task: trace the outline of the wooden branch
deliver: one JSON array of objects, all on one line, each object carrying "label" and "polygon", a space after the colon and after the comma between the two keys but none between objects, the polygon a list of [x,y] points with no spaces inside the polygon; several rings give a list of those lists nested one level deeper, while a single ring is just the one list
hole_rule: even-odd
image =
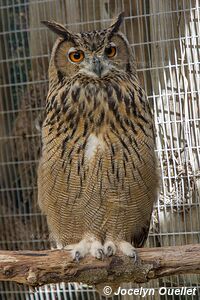
[{"label": "wooden branch", "polygon": [[0,281],[12,281],[29,285],[35,287],[49,283],[68,282],[80,282],[97,286],[110,285],[115,287],[123,282],[132,282],[143,283],[156,278],[172,275],[185,274],[200,274],[200,244],[195,245],[191,245],[171,247],[155,248],[149,248],[137,249],[139,258],[136,264],[129,258],[119,255],[100,261],[90,257],[85,258],[78,263],[72,260],[69,252],[65,250],[31,251],[0,251]]}]

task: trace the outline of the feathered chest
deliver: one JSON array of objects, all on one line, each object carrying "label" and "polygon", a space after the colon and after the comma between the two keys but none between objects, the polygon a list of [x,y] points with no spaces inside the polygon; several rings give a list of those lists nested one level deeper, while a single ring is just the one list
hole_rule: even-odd
[{"label": "feathered chest", "polygon": [[118,78],[118,82],[109,79],[102,81],[91,80],[86,82],[80,78],[77,80],[72,80],[70,85],[65,83],[58,88],[52,88],[49,93],[46,110],[46,118],[43,125],[43,150],[46,154],[46,159],[63,160],[63,164],[75,160],[79,166],[83,165],[85,161],[91,161],[97,153],[104,156],[104,160],[117,155],[122,160],[133,154],[138,157],[144,144],[152,146],[153,131],[151,114],[142,90],[136,82],[129,80],[125,81]]},{"label": "feathered chest", "polygon": [[106,82],[97,84],[90,82],[84,86],[82,82],[76,82],[70,86],[63,85],[59,90],[54,89],[49,92],[48,100],[46,110],[47,115],[43,125],[42,138],[43,144],[41,164],[45,170],[46,174],[50,176],[54,189],[64,189],[66,194],[70,193],[72,199],[81,197],[80,195],[95,186],[98,191],[101,195],[105,195],[107,190],[114,191],[120,194],[122,190],[126,189],[127,193],[131,193],[132,189],[137,186],[137,182],[148,181],[155,167],[154,144],[154,140],[152,118],[149,108],[142,90],[133,82],[127,80],[127,83]]},{"label": "feathered chest", "polygon": [[64,82],[63,84],[52,86],[47,99],[46,113],[46,117],[43,128],[48,127],[48,133],[50,136],[52,132],[55,138],[56,137],[63,133],[68,134],[71,130],[73,133],[78,132],[85,136],[88,134],[93,133],[97,134],[101,133],[106,129],[118,131],[122,129],[125,133],[130,127],[136,135],[136,127],[141,127],[143,123],[147,123],[151,120],[151,116],[144,92],[143,91],[138,84],[137,81],[126,78],[106,78],[102,81],[93,79],[84,80],[81,76],[80,78],[73,80],[69,83]]}]

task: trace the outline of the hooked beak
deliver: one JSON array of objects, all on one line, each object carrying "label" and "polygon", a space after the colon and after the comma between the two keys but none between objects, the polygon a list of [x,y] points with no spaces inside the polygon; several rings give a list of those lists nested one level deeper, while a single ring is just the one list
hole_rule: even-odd
[{"label": "hooked beak", "polygon": [[99,77],[101,77],[103,69],[103,67],[100,59],[96,57],[93,57],[92,64],[92,71]]},{"label": "hooked beak", "polygon": [[106,75],[108,71],[108,67],[107,66],[102,59],[96,56],[95,56],[90,60],[88,60],[87,64],[85,64],[83,68],[80,69],[80,72],[85,74],[91,76],[99,77],[100,78]]}]

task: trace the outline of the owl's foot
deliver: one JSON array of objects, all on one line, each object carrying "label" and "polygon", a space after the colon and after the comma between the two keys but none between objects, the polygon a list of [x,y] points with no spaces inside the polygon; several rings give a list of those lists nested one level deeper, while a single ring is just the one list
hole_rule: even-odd
[{"label": "owl's foot", "polygon": [[93,238],[85,238],[80,241],[80,242],[76,244],[70,245],[65,246],[64,249],[71,251],[72,259],[78,262],[88,254],[90,254],[95,258],[103,260],[105,255],[104,254],[104,248],[100,241],[97,240]]},{"label": "owl's foot", "polygon": [[117,249],[125,255],[130,257],[134,259],[134,264],[137,260],[137,255],[136,250],[129,242],[123,241],[118,241],[115,243],[111,241],[106,241],[104,245],[104,252],[106,256],[111,256],[116,254]]},{"label": "owl's foot", "polygon": [[104,249],[105,255],[109,257],[113,255],[115,255],[116,252],[116,248],[115,244],[111,241],[106,241],[104,245]]},{"label": "owl's foot", "polygon": [[118,244],[118,247],[121,252],[125,255],[130,257],[133,258],[134,262],[134,264],[137,260],[137,256],[136,249],[128,242],[124,241],[120,241]]},{"label": "owl's foot", "polygon": [[84,239],[82,239],[79,243],[71,245],[69,245],[65,246],[65,249],[71,251],[72,258],[78,262],[79,262],[79,260],[83,258],[89,253],[91,244],[88,240]]},{"label": "owl's foot", "polygon": [[104,253],[104,248],[100,241],[95,240],[93,241],[92,241],[90,250],[90,254],[94,257],[98,259],[103,260],[105,256]]}]

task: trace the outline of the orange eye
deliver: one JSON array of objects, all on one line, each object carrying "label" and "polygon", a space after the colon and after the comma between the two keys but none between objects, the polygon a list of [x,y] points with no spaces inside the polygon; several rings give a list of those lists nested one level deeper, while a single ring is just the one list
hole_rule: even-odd
[{"label": "orange eye", "polygon": [[70,53],[69,54],[69,58],[72,62],[76,63],[80,63],[84,58],[84,53],[80,50],[76,50],[78,51],[74,51]]},{"label": "orange eye", "polygon": [[111,46],[106,48],[105,49],[105,53],[108,58],[111,58],[115,56],[116,54],[116,47],[115,46]]}]

